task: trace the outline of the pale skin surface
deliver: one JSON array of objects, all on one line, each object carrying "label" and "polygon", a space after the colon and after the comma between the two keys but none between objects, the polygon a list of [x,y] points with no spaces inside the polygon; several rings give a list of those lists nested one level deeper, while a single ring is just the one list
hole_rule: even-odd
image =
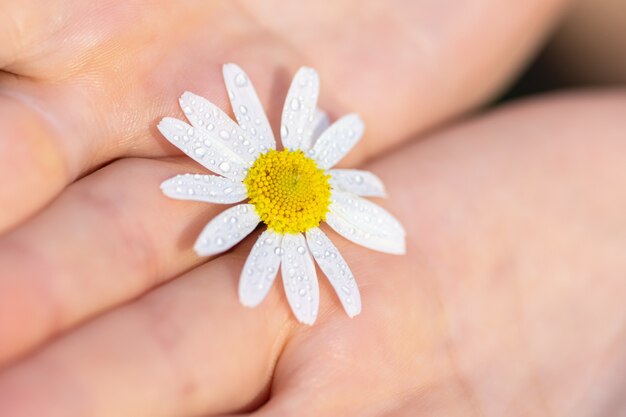
[{"label": "pale skin surface", "polygon": [[[0,26],[11,41],[0,45],[0,63],[5,69],[0,86],[0,174],[0,230],[0,412],[1,416],[209,416],[237,412],[263,416],[436,416],[613,416],[624,412],[625,338],[623,295],[626,291],[626,170],[626,91],[589,92],[524,102],[451,124],[451,119],[485,101],[510,80],[566,4],[562,1],[384,2],[399,8],[333,1],[324,6],[261,3],[155,2],[29,2],[4,1],[0,7]],[[321,276],[321,315],[313,328],[296,324],[278,284],[254,311],[240,306],[236,296],[237,279],[254,236],[227,254],[211,259],[198,259],[190,248],[198,232],[223,206],[169,200],[160,194],[159,182],[178,173],[203,171],[160,138],[154,127],[161,116],[182,116],[175,100],[184,89],[194,91],[228,109],[219,67],[225,61],[237,62],[249,72],[275,127],[289,79],[299,65],[316,66],[322,77],[321,104],[334,116],[359,111],[368,127],[365,138],[343,166],[364,166],[382,177],[392,198],[380,202],[400,219],[408,230],[408,255],[398,258],[358,247],[329,233],[352,267],[362,290],[363,314],[350,321]],[[275,10],[284,10],[289,18],[274,19]],[[426,133],[430,127],[446,123],[437,133]]]}]

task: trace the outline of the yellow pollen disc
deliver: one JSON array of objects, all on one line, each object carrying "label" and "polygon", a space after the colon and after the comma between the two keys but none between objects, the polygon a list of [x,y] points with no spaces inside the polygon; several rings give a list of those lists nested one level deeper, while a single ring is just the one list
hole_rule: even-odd
[{"label": "yellow pollen disc", "polygon": [[330,176],[317,167],[316,162],[307,156],[301,151],[291,151],[286,149],[281,151],[271,150],[259,156],[252,166],[243,182],[247,188],[247,192],[250,204],[253,204],[257,213],[270,230],[282,234],[304,232],[311,228],[318,226],[325,218],[330,201],[331,188],[328,180]]}]

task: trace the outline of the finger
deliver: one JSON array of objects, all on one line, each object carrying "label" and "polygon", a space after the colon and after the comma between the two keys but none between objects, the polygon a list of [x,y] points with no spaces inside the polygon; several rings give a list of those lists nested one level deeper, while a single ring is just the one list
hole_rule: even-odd
[{"label": "finger", "polygon": [[252,310],[238,304],[236,286],[244,258],[241,252],[248,246],[237,253],[221,257],[158,289],[133,303],[107,314],[54,343],[39,353],[0,373],[0,414],[14,417],[88,415],[93,417],[117,415],[178,417],[198,415],[204,412],[225,412],[243,410],[256,406],[265,397],[276,359],[293,322],[277,291],[270,295],[262,307]]},{"label": "finger", "polygon": [[49,336],[108,307],[131,298],[202,261],[191,249],[199,228],[227,206],[179,201],[165,197],[159,188],[160,182],[176,173],[195,171],[190,163],[132,159],[126,159],[114,163],[74,184],[47,209],[27,224],[0,238],[0,361],[13,357]]},{"label": "finger", "polygon": [[[42,40],[61,27],[63,22],[58,17],[64,16],[63,7],[65,2],[52,0],[44,3],[29,0],[23,1],[13,1],[0,2],[0,39],[4,39],[0,46],[0,68],[11,69],[15,63],[20,61]],[[50,19],[50,16],[57,16],[57,19]]]},{"label": "finger", "polygon": [[3,180],[0,189],[0,205],[2,209],[0,216],[0,233],[12,226],[18,221],[24,219],[59,192],[76,174],[76,169],[68,164],[60,155],[67,152],[62,148],[61,132],[55,130],[54,123],[46,119],[40,107],[36,110],[26,102],[33,102],[22,95],[9,93],[7,89],[0,86],[0,121],[3,131],[0,140],[0,176]]},{"label": "finger", "polygon": [[[0,122],[16,133],[7,138],[7,147],[20,147],[16,144],[25,133],[19,122],[26,117],[46,126],[36,139],[25,141],[24,159],[18,155],[0,166],[0,176],[17,178],[0,196],[0,204],[7,212],[0,221],[0,231],[28,217],[53,198],[64,184],[104,163],[122,156],[155,156],[174,152],[154,130],[155,121],[164,116],[177,116],[176,100],[182,91],[193,90],[223,108],[228,107],[220,69],[222,62],[237,61],[248,70],[275,129],[286,92],[285,71],[291,75],[302,62],[301,52],[322,46],[322,57],[333,55],[332,60],[320,59],[309,63],[322,71],[322,106],[336,117],[354,110],[362,115],[368,128],[363,145],[345,162],[349,164],[367,159],[452,115],[469,108],[495,91],[538,41],[557,13],[563,0],[523,2],[507,12],[501,2],[493,0],[468,14],[477,17],[463,25],[452,24],[469,11],[456,5],[448,26],[433,22],[434,16],[400,2],[380,10],[357,7],[351,23],[357,31],[394,47],[386,51],[386,59],[381,61],[369,42],[356,41],[348,30],[338,39],[328,39],[318,27],[322,20],[325,26],[341,20],[341,6],[334,9],[336,20],[325,21],[326,11],[315,8],[310,12],[291,10],[289,24],[300,25],[297,32],[267,16],[263,10],[249,4],[251,13],[232,3],[193,4],[169,9],[167,5],[138,3],[128,7],[116,2],[64,3],[61,12],[45,14],[62,16],[47,37],[11,67],[11,71],[55,83],[17,80],[9,87],[28,115],[19,117],[0,117]],[[30,165],[39,147],[49,150],[48,159],[67,170],[55,172],[48,184],[45,180],[50,170],[38,163]],[[474,63],[459,75],[456,64],[465,52],[475,54],[476,48],[465,48],[466,44],[478,45],[489,44],[478,59],[473,55],[463,61]],[[515,24],[494,25],[493,14],[516,15]],[[176,34],[162,39],[156,51],[144,41],[164,33]],[[266,21],[279,36],[257,36],[266,31]],[[271,62],[271,66],[259,67],[258,49],[263,51],[263,62]],[[359,59],[346,61],[346,49]],[[206,49],[206,39],[213,39],[215,47]],[[364,73],[356,64],[363,63],[371,69]],[[431,28],[423,33],[415,33],[415,27]],[[416,47],[425,53],[407,53]],[[482,76],[488,69],[490,77]]]}]

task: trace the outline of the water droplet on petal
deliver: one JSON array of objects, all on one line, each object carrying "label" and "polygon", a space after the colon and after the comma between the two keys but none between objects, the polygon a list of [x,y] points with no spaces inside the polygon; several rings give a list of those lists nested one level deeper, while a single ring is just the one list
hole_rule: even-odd
[{"label": "water droplet on petal", "polygon": [[239,108],[240,112],[245,115],[245,113],[246,115],[248,110],[246,106],[242,105]]},{"label": "water droplet on petal", "polygon": [[290,108],[294,111],[296,111],[300,109],[300,99],[293,97],[290,103]]},{"label": "water droplet on petal", "polygon": [[226,140],[230,138],[230,136],[229,132],[225,130],[221,130],[219,133],[219,135],[222,139]]},{"label": "water droplet on petal", "polygon": [[220,170],[224,172],[228,172],[230,169],[230,165],[229,163],[224,161],[225,162],[221,162],[218,167],[219,167]]},{"label": "water droplet on petal", "polygon": [[300,254],[305,254],[306,250],[303,246],[299,246],[297,249],[297,252]]},{"label": "water droplet on petal", "polygon": [[234,80],[236,85],[240,87],[245,86],[247,82],[247,77],[242,73],[238,73],[240,74],[237,74]]},{"label": "water droplet on petal", "polygon": [[281,136],[283,139],[287,137],[289,133],[289,131],[286,125],[283,124],[281,127],[280,132],[281,132]]}]

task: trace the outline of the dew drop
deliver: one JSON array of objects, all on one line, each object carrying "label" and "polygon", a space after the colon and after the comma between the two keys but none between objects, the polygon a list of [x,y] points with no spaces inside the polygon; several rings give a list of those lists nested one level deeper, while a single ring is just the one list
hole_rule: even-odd
[{"label": "dew drop", "polygon": [[281,136],[283,139],[287,137],[289,133],[289,131],[286,125],[283,124],[281,127],[280,132],[281,132]]},{"label": "dew drop", "polygon": [[242,73],[240,73],[236,75],[235,80],[234,80],[236,85],[240,87],[245,86],[247,82],[247,77]]},{"label": "dew drop", "polygon": [[228,172],[230,169],[230,165],[229,163],[224,161],[225,162],[221,162],[218,167],[219,167],[220,170],[224,172]]},{"label": "dew drop", "polygon": [[221,246],[224,244],[224,239],[220,237],[217,237],[215,240],[216,245]]},{"label": "dew drop", "polygon": [[221,130],[219,133],[219,135],[222,139],[226,140],[230,138],[230,136],[229,132],[225,130]]},{"label": "dew drop", "polygon": [[299,99],[294,97],[291,101],[290,104],[290,108],[294,111],[296,111],[300,109],[300,101]]},{"label": "dew drop", "polygon": [[299,295],[302,296],[306,295],[306,290],[303,288],[301,288],[298,292]]},{"label": "dew drop", "polygon": [[355,180],[356,184],[362,184],[363,182],[363,177],[361,175],[357,175],[356,177],[355,175]]},{"label": "dew drop", "polygon": [[304,254],[306,251],[306,249],[302,246],[298,246],[297,251],[300,254]]},{"label": "dew drop", "polygon": [[225,195],[229,195],[233,190],[233,188],[231,187],[226,187],[225,189],[224,187],[223,194]]},{"label": "dew drop", "polygon": [[274,251],[274,253],[278,256],[282,256],[284,252],[282,248],[280,247],[276,247]]},{"label": "dew drop", "polygon": [[201,157],[205,155],[206,153],[206,149],[203,147],[197,147],[196,149],[195,147],[194,153],[196,156]]},{"label": "dew drop", "polygon": [[239,107],[240,113],[244,115],[247,114],[248,110],[246,106],[242,105]]}]

